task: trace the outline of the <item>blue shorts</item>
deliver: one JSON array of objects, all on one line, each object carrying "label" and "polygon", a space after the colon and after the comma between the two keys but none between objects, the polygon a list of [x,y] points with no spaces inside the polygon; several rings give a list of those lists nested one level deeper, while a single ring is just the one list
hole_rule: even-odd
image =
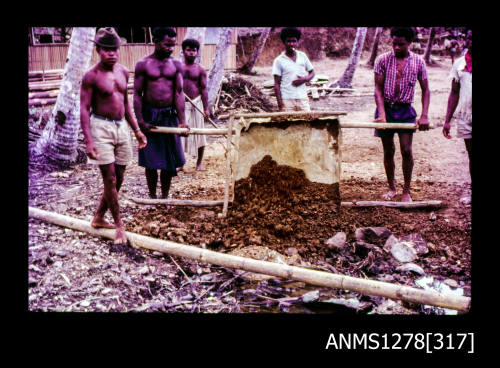
[{"label": "blue shorts", "polygon": [[[416,121],[417,114],[414,108],[408,103],[398,103],[392,104],[386,103],[384,104],[386,116],[386,121],[389,123],[415,123]],[[392,137],[396,133],[414,133],[416,129],[411,130],[409,129],[375,129],[374,136],[382,138],[388,138]],[[375,119],[378,118],[378,109],[376,109],[375,114]]]},{"label": "blue shorts", "polygon": [[[177,176],[177,167],[182,167],[186,162],[179,134],[152,133],[147,133],[147,146],[139,150],[138,165],[150,169],[159,169],[168,171],[171,176]],[[155,108],[143,103],[143,114],[144,122],[163,127],[178,127],[178,122],[177,113],[174,107],[159,108]]]}]

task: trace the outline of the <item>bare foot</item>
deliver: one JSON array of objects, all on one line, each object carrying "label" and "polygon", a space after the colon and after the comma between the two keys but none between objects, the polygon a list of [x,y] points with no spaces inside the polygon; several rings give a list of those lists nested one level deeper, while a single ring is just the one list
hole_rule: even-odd
[{"label": "bare foot", "polygon": [[200,164],[201,165],[197,165],[196,168],[197,171],[206,171],[206,169]]},{"label": "bare foot", "polygon": [[91,223],[91,226],[94,228],[100,228],[113,229],[116,227],[115,225],[108,222],[103,219],[96,219],[94,218]]},{"label": "bare foot", "polygon": [[128,240],[126,236],[125,231],[123,228],[117,228],[114,242],[115,245],[124,245],[128,243]]},{"label": "bare foot", "polygon": [[396,194],[397,193],[395,189],[390,189],[388,192],[383,195],[382,194],[382,199],[384,199],[386,201],[391,201],[392,199]]},{"label": "bare foot", "polygon": [[182,167],[178,168],[177,167],[177,172],[185,171],[184,170],[184,168]]},{"label": "bare foot", "polygon": [[404,202],[412,202],[412,199],[409,193],[403,193],[402,196],[401,201]]}]

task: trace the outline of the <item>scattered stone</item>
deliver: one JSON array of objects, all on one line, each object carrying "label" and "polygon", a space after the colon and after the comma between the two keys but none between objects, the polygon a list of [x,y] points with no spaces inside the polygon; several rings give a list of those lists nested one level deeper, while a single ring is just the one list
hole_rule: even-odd
[{"label": "scattered stone", "polygon": [[145,274],[149,273],[149,269],[148,266],[145,266],[141,267],[138,271],[139,274]]},{"label": "scattered stone", "polygon": [[465,206],[467,206],[471,204],[471,197],[469,196],[465,196],[460,199],[460,202]]},{"label": "scattered stone", "polygon": [[297,249],[293,247],[289,247],[286,252],[288,256],[293,256],[298,255],[298,251]]},{"label": "scattered stone", "polygon": [[85,300],[81,302],[80,305],[80,306],[85,307],[91,306],[90,305],[90,301]]},{"label": "scattered stone", "polygon": [[417,274],[422,276],[425,275],[425,271],[419,266],[413,263],[406,263],[396,268],[396,271],[403,272],[413,272]]},{"label": "scattered stone", "polygon": [[249,238],[249,242],[255,244],[259,245],[262,244],[262,237],[259,235],[253,235]]},{"label": "scattered stone", "polygon": [[398,242],[391,247],[391,251],[390,251],[393,257],[400,262],[405,263],[414,261],[417,257],[417,253],[415,249],[413,248],[411,243],[407,242]]},{"label": "scattered stone", "polygon": [[390,252],[394,244],[398,243],[399,241],[399,239],[393,235],[392,235],[390,236],[389,236],[384,245],[383,248],[386,252]]},{"label": "scattered stone", "polygon": [[429,220],[431,221],[435,221],[437,217],[438,216],[434,213],[436,212],[431,212],[429,216]]},{"label": "scattered stone", "polygon": [[416,251],[418,255],[420,255],[428,253],[428,249],[427,244],[424,240],[420,233],[413,233],[406,236],[401,237],[400,241],[405,241],[410,243],[413,244],[413,247]]},{"label": "scattered stone", "polygon": [[301,298],[304,303],[310,303],[318,300],[319,298],[319,290],[315,290],[315,291],[308,292],[302,295]]},{"label": "scattered stone", "polygon": [[338,232],[337,234],[325,241],[325,243],[328,247],[329,249],[338,250],[342,249],[345,247],[346,243],[346,234],[343,232]]},{"label": "scattered stone", "polygon": [[390,230],[384,227],[367,227],[363,228],[358,228],[355,232],[355,236],[356,240],[378,245],[382,245],[392,233]]},{"label": "scattered stone", "polygon": [[396,301],[389,299],[387,299],[379,305],[371,312],[369,313],[371,314],[375,313],[376,314],[418,314],[418,313],[412,310],[408,309],[403,306],[401,301]]},{"label": "scattered stone", "polygon": [[394,282],[395,279],[394,276],[393,276],[389,274],[379,274],[377,278],[379,281],[388,282]]},{"label": "scattered stone", "polygon": [[35,278],[30,276],[28,279],[28,287],[33,287],[37,285],[38,283],[38,282]]},{"label": "scattered stone", "polygon": [[451,279],[447,279],[443,281],[443,283],[453,288],[458,288],[459,286],[459,285],[456,280]]}]

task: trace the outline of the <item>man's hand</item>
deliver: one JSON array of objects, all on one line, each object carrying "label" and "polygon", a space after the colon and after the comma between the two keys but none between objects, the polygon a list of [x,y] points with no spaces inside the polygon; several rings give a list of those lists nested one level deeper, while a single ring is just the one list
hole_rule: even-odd
[{"label": "man's hand", "polygon": [[97,150],[93,142],[87,142],[86,147],[86,153],[89,158],[95,160],[97,160]]},{"label": "man's hand", "polygon": [[308,82],[307,81],[306,77],[298,77],[296,80],[292,81],[292,85],[296,87],[297,87],[303,84],[304,83]]},{"label": "man's hand", "polygon": [[135,135],[138,142],[138,148],[140,149],[144,148],[147,144],[147,139],[145,135],[140,131],[142,130],[137,130],[136,132],[135,130]]},{"label": "man's hand", "polygon": [[374,120],[374,122],[379,123],[386,123],[386,119],[385,116],[383,117],[379,117]]},{"label": "man's hand", "polygon": [[179,134],[180,136],[187,137],[189,135],[189,131],[190,129],[188,125],[184,124],[179,124],[178,127],[181,128],[187,128],[188,130],[188,132],[183,134]]},{"label": "man's hand", "polygon": [[447,139],[451,139],[453,137],[450,134],[450,130],[451,126],[450,122],[445,122],[443,126],[443,134]]},{"label": "man's hand", "polygon": [[419,130],[424,131],[429,130],[429,126],[430,124],[427,118],[428,117],[420,117],[417,122],[417,126]]},{"label": "man's hand", "polygon": [[138,124],[140,128],[143,133],[149,133],[152,128],[154,128],[154,125],[148,123],[142,122],[138,122]]}]

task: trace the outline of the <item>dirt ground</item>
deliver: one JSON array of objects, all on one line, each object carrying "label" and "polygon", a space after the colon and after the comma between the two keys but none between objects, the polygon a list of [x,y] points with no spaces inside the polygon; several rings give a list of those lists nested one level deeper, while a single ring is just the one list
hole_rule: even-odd
[{"label": "dirt ground", "polygon": [[[430,250],[415,261],[427,274],[459,285],[470,296],[471,228],[471,206],[460,199],[471,195],[468,159],[463,140],[444,138],[441,131],[450,85],[448,78],[450,60],[435,57],[436,64],[428,69],[431,98],[429,119],[436,129],[414,134],[413,200],[442,200],[443,206],[439,209],[404,210],[391,208],[355,209],[335,206],[337,192],[342,201],[379,200],[386,188],[381,145],[371,129],[342,129],[341,180],[337,191],[324,190],[302,180],[301,174],[282,168],[271,172],[293,177],[295,185],[273,187],[271,175],[261,182],[263,190],[250,190],[243,182],[237,183],[234,203],[225,219],[217,217],[222,207],[173,207],[136,205],[130,197],[148,197],[143,169],[137,166],[136,158],[128,169],[120,195],[121,212],[127,231],[228,253],[275,261],[280,257],[289,264],[413,286],[416,273],[395,271],[399,264],[379,249],[363,249],[355,246],[354,231],[361,227],[387,227],[397,238],[419,233]],[[305,292],[319,291],[319,301],[332,297],[356,297],[366,305],[356,312],[384,313],[380,308],[385,299],[313,286],[287,280],[257,278],[241,272],[146,250],[112,246],[112,241],[66,229],[30,218],[28,222],[29,241],[28,248],[28,309],[34,311],[171,311],[216,313],[269,312],[323,313],[306,303],[297,303]],[[29,205],[90,221],[103,191],[99,170],[90,164],[78,164],[69,169],[46,172],[37,163],[29,163]],[[195,159],[190,156],[183,172],[173,179],[170,196],[175,199],[217,200],[223,198],[225,163],[222,138],[211,137],[205,151],[205,171],[194,171]],[[348,113],[340,119],[346,122],[372,122],[375,105],[373,96],[360,97],[325,97],[311,103],[313,110],[340,110]],[[341,75],[348,62],[347,57],[313,62],[316,73],[329,76],[332,82]],[[373,74],[362,58],[354,76],[353,87],[360,94],[373,92]],[[328,248],[324,242],[340,231],[346,233],[350,248],[340,253]],[[256,68],[257,76],[243,76],[258,87],[271,78],[271,66]],[[389,313],[425,313],[422,307],[399,302]],[[400,199],[402,185],[401,156],[396,150],[396,178]],[[417,86],[414,107],[420,113],[420,91]],[[255,170],[254,180],[258,181],[267,170]],[[326,312],[346,312],[330,305]]]}]

